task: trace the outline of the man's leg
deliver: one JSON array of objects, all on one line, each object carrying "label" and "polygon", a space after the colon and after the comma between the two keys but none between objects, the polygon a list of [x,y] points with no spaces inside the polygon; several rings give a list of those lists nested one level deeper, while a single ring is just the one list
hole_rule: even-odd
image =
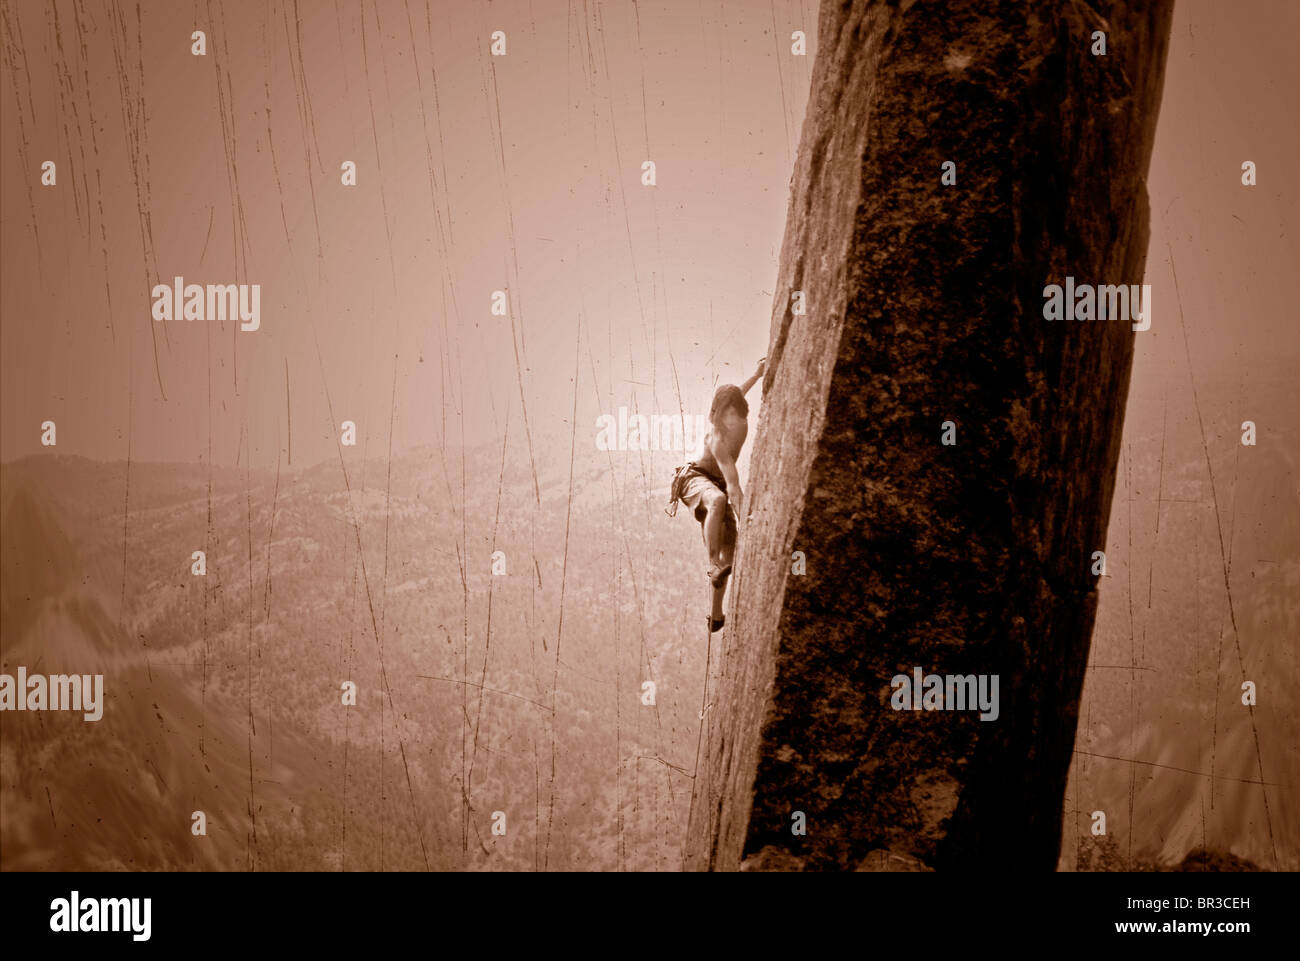
[{"label": "man's leg", "polygon": [[[736,539],[736,530],[732,512],[729,504],[724,504],[723,513],[724,519],[721,525],[720,542],[718,556],[714,563],[723,569],[730,568],[733,562]],[[720,577],[713,589],[712,616],[715,621],[723,616],[723,601],[729,580],[730,574],[726,573]]]},{"label": "man's leg", "polygon": [[726,495],[715,489],[704,494],[701,501],[707,512],[702,526],[704,540],[711,564],[715,567],[720,567],[723,563],[720,559],[723,542],[724,520],[727,508]]},{"label": "man's leg", "polygon": [[[726,574],[718,579],[717,586],[712,588],[712,617],[716,621],[723,616],[723,602],[730,574]],[[723,563],[730,563],[730,557]]]}]

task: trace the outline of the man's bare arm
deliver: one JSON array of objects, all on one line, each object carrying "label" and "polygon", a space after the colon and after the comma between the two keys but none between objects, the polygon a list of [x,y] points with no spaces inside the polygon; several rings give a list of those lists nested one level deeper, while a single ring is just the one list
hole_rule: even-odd
[{"label": "man's bare arm", "polygon": [[712,441],[711,449],[726,482],[728,499],[735,511],[738,523],[742,523],[743,494],[737,468],[731,453],[725,436],[715,436]]},{"label": "man's bare arm", "polygon": [[763,376],[765,370],[766,358],[762,358],[758,363],[755,373],[748,378],[740,387],[742,394],[747,393],[750,388]]}]

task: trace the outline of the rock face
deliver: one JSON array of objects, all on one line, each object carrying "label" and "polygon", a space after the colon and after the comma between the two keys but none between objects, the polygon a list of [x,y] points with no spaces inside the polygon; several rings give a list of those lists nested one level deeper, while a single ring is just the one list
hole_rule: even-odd
[{"label": "rock face", "polygon": [[[750,518],[739,548],[726,631],[714,643],[709,701],[685,849],[688,870],[763,868],[926,870],[981,864],[1052,871],[1059,850],[1061,808],[1096,600],[1092,552],[1104,547],[1135,334],[1126,320],[1045,320],[1043,288],[1050,283],[1141,284],[1149,234],[1145,181],[1161,93],[1172,2],[881,2],[823,0],[819,44],[783,243],[762,412],[749,477]],[[892,676],[925,673],[999,675],[999,717],[981,722],[977,711],[892,709]],[[955,185],[940,183],[944,162],[955,163]],[[944,422],[953,422],[956,444],[941,444]],[[804,313],[792,308],[791,291],[804,291]],[[1103,32],[1105,55],[1091,52]]]}]

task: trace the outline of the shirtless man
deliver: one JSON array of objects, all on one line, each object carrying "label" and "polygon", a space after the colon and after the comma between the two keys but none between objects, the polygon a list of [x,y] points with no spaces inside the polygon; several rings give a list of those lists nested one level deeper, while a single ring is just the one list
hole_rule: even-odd
[{"label": "shirtless man", "polygon": [[736,468],[736,460],[747,437],[748,404],[744,395],[764,375],[765,358],[759,361],[755,373],[739,387],[729,384],[719,386],[715,392],[709,417],[711,426],[694,460],[679,471],[674,483],[670,507],[674,513],[677,499],[691,508],[701,527],[710,563],[707,573],[713,588],[709,625],[711,633],[720,630],[724,623],[723,600],[732,566],[735,545],[744,517],[743,493]]}]

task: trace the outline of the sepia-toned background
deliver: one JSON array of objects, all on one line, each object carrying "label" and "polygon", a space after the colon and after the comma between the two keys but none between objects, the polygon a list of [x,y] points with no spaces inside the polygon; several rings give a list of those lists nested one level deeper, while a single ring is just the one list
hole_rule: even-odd
[{"label": "sepia-toned background", "polygon": [[[0,240],[0,669],[105,674],[106,716],[0,713],[0,867],[7,869],[677,869],[705,700],[707,586],[697,525],[661,511],[681,450],[599,450],[601,415],[706,413],[714,386],[743,381],[766,350],[779,245],[816,42],[815,2],[318,1],[147,3],[9,0],[0,5]],[[1150,176],[1152,327],[1137,342],[1098,618],[1065,812],[1062,869],[1171,865],[1202,845],[1275,869],[1300,868],[1300,722],[1296,718],[1300,519],[1295,155],[1300,7],[1278,0],[1227,5],[1179,0]],[[261,329],[246,333],[230,321],[152,321],[150,289],[179,275],[188,283],[261,285]],[[1240,703],[1243,680],[1259,688],[1253,713]],[[1258,445],[1240,444],[1242,421],[1257,423]],[[1258,165],[1258,186],[1241,185],[1244,160]],[[41,446],[42,422],[56,422],[57,446]],[[357,706],[341,704],[340,684],[356,682]],[[1106,838],[1091,835],[1095,810],[1106,811]],[[206,813],[207,837],[191,834],[193,811]],[[791,54],[795,30],[807,33],[807,56]],[[343,162],[356,163],[356,187],[340,183]],[[43,161],[56,162],[56,185],[41,185]],[[356,446],[341,445],[343,421],[356,424]],[[193,31],[206,32],[206,55],[191,53]]]}]

